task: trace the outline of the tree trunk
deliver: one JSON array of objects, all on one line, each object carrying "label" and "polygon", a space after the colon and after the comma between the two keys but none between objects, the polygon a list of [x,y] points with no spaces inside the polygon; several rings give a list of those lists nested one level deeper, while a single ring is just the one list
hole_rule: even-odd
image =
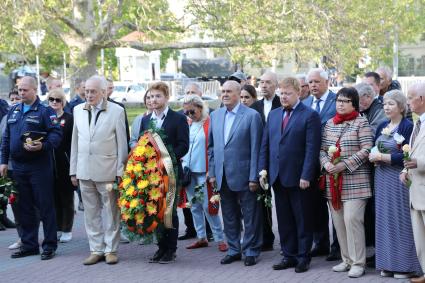
[{"label": "tree trunk", "polygon": [[91,45],[79,45],[81,46],[70,47],[70,81],[71,97],[75,96],[74,95],[75,83],[77,79],[86,80],[97,73],[97,57],[99,53],[100,49]]}]

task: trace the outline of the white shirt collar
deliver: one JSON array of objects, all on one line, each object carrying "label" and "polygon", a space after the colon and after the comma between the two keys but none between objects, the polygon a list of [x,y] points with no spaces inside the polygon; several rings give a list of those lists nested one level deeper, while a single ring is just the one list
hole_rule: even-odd
[{"label": "white shirt collar", "polygon": [[227,107],[226,110],[226,114],[228,112],[232,112],[233,114],[237,114],[239,108],[241,104],[239,101],[238,103],[231,111],[227,110]]},{"label": "white shirt collar", "polygon": [[273,101],[276,95],[275,93],[270,99],[266,99],[266,97],[264,97],[264,103],[267,103],[272,104]]},{"label": "white shirt collar", "polygon": [[[329,94],[329,90],[328,90],[321,96],[320,100],[321,98],[321,101],[326,102],[327,98]],[[316,103],[318,99],[315,97],[314,98],[314,102]]]},{"label": "white shirt collar", "polygon": [[168,105],[167,105],[163,112],[161,112],[158,116],[155,111],[152,112],[151,119],[155,119],[160,120],[166,119],[165,118],[167,114],[169,109]]},{"label": "white shirt collar", "polygon": [[419,118],[421,122],[421,125],[424,125],[425,123],[425,114],[424,112],[422,115],[421,114]]}]

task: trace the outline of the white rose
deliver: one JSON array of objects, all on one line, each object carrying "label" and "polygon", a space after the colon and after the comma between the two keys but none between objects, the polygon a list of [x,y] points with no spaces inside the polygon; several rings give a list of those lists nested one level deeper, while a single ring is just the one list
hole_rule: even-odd
[{"label": "white rose", "polygon": [[221,198],[220,199],[220,195],[216,194],[217,195],[213,195],[210,199],[211,204],[212,203],[216,203],[220,202]]},{"label": "white rose", "polygon": [[332,154],[336,152],[337,152],[338,148],[335,146],[330,146],[328,149],[328,153],[331,154]]},{"label": "white rose", "polygon": [[267,171],[265,170],[263,170],[259,172],[260,177],[265,178],[267,177]]},{"label": "white rose", "polygon": [[401,135],[397,133],[395,133],[393,138],[395,138],[393,139],[397,142],[396,143],[400,145],[401,144],[405,141],[405,138]]},{"label": "white rose", "polygon": [[191,208],[192,206],[191,202],[187,202],[185,205],[186,208]]},{"label": "white rose", "polygon": [[385,128],[381,131],[381,134],[388,136],[391,134],[391,130],[387,127]]}]

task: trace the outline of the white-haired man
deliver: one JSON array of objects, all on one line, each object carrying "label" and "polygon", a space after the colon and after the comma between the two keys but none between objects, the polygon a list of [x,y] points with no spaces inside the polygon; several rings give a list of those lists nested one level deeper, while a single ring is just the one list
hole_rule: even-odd
[{"label": "white-haired man", "polygon": [[[425,83],[417,83],[409,88],[407,99],[411,110],[419,116],[415,124],[410,140],[410,160],[404,162],[404,169],[400,175],[400,180],[405,183],[411,179],[411,185],[409,189],[410,195],[410,207],[413,232],[415,244],[419,262],[423,271],[425,271],[425,191],[424,187],[425,179]],[[425,283],[425,275],[420,277],[411,279],[411,283]]]},{"label": "white-haired man", "polygon": [[70,170],[71,180],[75,187],[79,184],[84,204],[84,211],[85,225],[90,247],[91,255],[84,261],[84,265],[93,265],[106,257],[106,263],[113,264],[119,262],[116,254],[120,238],[120,216],[117,204],[117,194],[112,188],[114,181],[121,178],[127,154],[127,145],[124,112],[123,108],[106,100],[107,81],[103,77],[93,76],[87,80],[85,85],[86,103],[78,105],[74,108],[74,124],[72,137]]},{"label": "white-haired man", "polygon": [[308,82],[307,77],[305,74],[297,74],[296,77],[300,83],[301,89],[300,98],[299,96],[300,101],[302,101],[309,97],[310,97],[310,91]]},{"label": "white-haired man", "polygon": [[[336,94],[329,90],[329,75],[323,68],[312,68],[307,75],[307,79],[311,95],[302,101],[306,105],[318,112],[321,120],[321,128],[323,129],[328,120],[335,116],[336,112]],[[314,246],[311,252],[312,257],[329,254],[326,260],[331,261],[337,260],[340,258],[338,241],[334,230],[333,242],[329,252],[329,230],[328,226],[329,220],[329,214],[326,200],[320,191],[316,188],[316,198],[315,205],[316,219],[313,237]],[[317,173],[319,176],[319,160],[317,160]],[[312,184],[312,186],[316,186],[319,184]]]}]

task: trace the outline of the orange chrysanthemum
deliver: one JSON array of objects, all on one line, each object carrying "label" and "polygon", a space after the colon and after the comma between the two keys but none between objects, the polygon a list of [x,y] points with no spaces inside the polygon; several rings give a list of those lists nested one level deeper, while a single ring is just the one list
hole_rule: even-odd
[{"label": "orange chrysanthemum", "polygon": [[149,199],[151,200],[158,201],[158,199],[162,197],[162,193],[159,188],[154,188],[149,191]]},{"label": "orange chrysanthemum", "polygon": [[156,205],[152,202],[148,202],[146,205],[146,209],[149,215],[150,216],[151,216],[157,213],[157,209]]},{"label": "orange chrysanthemum", "polygon": [[150,183],[156,185],[158,185],[160,183],[161,179],[161,177],[159,173],[157,172],[153,172],[155,173],[151,173],[148,178]]},{"label": "orange chrysanthemum", "polygon": [[145,165],[146,169],[149,170],[154,170],[157,166],[157,161],[154,159],[149,159],[149,160]]}]

